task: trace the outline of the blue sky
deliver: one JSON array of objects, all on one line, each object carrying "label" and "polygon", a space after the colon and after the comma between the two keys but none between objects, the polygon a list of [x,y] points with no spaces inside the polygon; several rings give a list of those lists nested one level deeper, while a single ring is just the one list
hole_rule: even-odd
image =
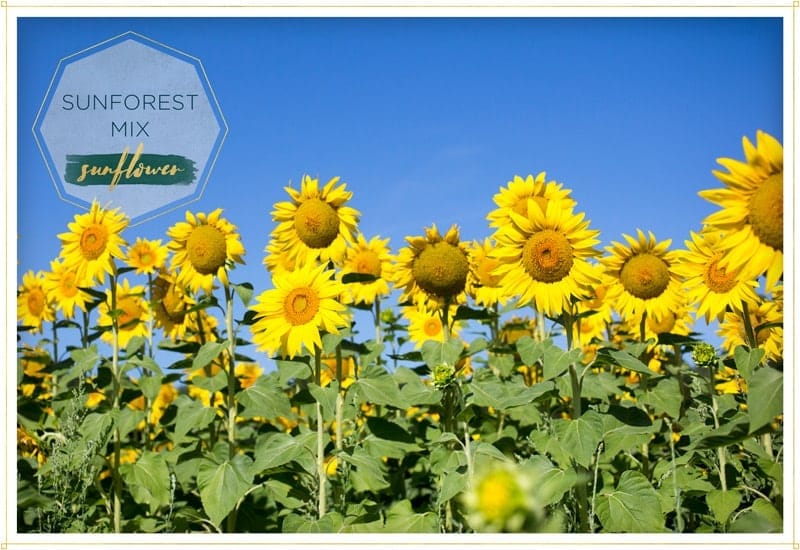
[{"label": "blue sky", "polygon": [[300,19],[202,18],[30,18],[18,20],[18,273],[49,268],[49,261],[60,253],[59,234],[79,209],[59,199],[30,130],[60,58],[130,30],[200,58],[230,129],[201,200],[128,230],[126,237],[165,238],[166,229],[183,218],[184,209],[207,212],[219,207],[242,234],[248,265],[232,273],[233,282],[251,281],[258,292],[271,286],[261,262],[272,224],[272,204],[287,199],[282,187],[308,173],[324,180],[340,175],[354,195],[350,204],[362,212],[360,227],[364,235],[390,237],[394,251],[433,222],[443,229],[458,223],[464,240],[489,236],[485,215],[494,207],[491,197],[515,175],[544,172],[567,187],[602,238],[601,248],[640,228],[679,247],[716,207],[700,198],[697,191],[723,186],[712,174],[718,157],[742,158],[741,139],[761,129],[783,140],[783,21],[778,18],[306,18]]}]

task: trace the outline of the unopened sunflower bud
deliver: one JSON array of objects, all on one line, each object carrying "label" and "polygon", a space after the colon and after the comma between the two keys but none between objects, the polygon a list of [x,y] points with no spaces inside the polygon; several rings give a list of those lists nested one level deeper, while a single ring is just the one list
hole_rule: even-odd
[{"label": "unopened sunflower bud", "polygon": [[715,349],[712,345],[705,343],[701,343],[694,346],[692,353],[692,358],[697,366],[709,368],[715,366],[717,362],[717,357]]},{"label": "unopened sunflower bud", "polygon": [[446,386],[452,382],[455,376],[455,370],[454,366],[446,363],[442,363],[434,367],[432,373],[434,385],[437,387],[442,387]]}]

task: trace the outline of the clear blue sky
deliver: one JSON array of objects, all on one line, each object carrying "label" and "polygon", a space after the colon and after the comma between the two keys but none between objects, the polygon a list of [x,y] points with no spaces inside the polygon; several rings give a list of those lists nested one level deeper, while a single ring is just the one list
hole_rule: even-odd
[{"label": "clear blue sky", "polygon": [[46,268],[61,248],[57,236],[79,210],[58,198],[30,130],[60,58],[130,30],[201,59],[230,130],[201,200],[128,230],[126,237],[165,238],[165,229],[183,218],[184,209],[208,212],[220,206],[242,234],[248,265],[232,273],[233,282],[251,281],[258,292],[271,286],[261,263],[270,230],[272,204],[287,197],[282,187],[308,173],[326,180],[340,175],[354,194],[351,205],[363,212],[360,227],[366,236],[388,236],[395,251],[433,222],[444,229],[457,222],[465,240],[489,236],[485,215],[494,207],[492,196],[514,176],[547,171],[548,177],[564,183],[601,236],[603,247],[640,227],[679,247],[716,207],[698,197],[697,191],[722,186],[712,174],[718,157],[742,158],[741,139],[761,129],[783,140],[782,19],[773,18],[533,18],[271,19],[214,18],[66,19],[19,19],[18,131],[19,273]]}]

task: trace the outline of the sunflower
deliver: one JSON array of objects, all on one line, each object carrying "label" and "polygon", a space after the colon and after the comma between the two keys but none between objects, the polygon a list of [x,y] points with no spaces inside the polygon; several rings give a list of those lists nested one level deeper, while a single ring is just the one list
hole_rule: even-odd
[{"label": "sunflower", "polygon": [[[121,279],[116,288],[116,309],[119,313],[117,318],[118,334],[118,345],[123,349],[134,336],[147,336],[147,322],[149,315],[147,304],[144,298],[145,292],[145,287],[141,285],[131,287],[128,279]],[[111,306],[111,289],[106,291],[107,301],[100,303],[98,325],[108,327],[112,327]],[[101,337],[105,342],[112,344],[113,333],[109,330],[103,332]]]},{"label": "sunflower", "polygon": [[352,196],[352,192],[346,190],[346,183],[337,186],[340,177],[331,178],[320,190],[318,180],[304,174],[301,183],[301,187],[299,191],[290,186],[284,187],[292,200],[276,203],[272,213],[273,219],[277,224],[271,235],[280,245],[280,249],[302,264],[319,259],[322,263],[331,261],[338,265],[344,257],[347,244],[353,242],[360,213],[346,204]]},{"label": "sunflower", "polygon": [[346,308],[337,300],[343,291],[342,284],[332,278],[332,272],[323,265],[314,267],[306,266],[286,274],[276,273],[272,276],[275,288],[264,292],[257,297],[257,303],[251,308],[255,313],[255,322],[251,327],[254,343],[261,349],[270,353],[279,352],[285,356],[293,357],[301,353],[303,346],[310,350],[315,346],[321,348],[320,328],[331,333],[338,333],[341,327],[347,326],[347,321],[342,314]]},{"label": "sunflower", "polygon": [[76,307],[85,312],[87,304],[90,300],[90,296],[80,289],[91,286],[91,281],[83,281],[77,278],[77,270],[58,259],[54,259],[50,265],[51,271],[46,273],[43,285],[47,295],[47,301],[53,303],[56,309],[62,311],[66,319],[74,316]]},{"label": "sunflower", "polygon": [[265,255],[263,263],[270,273],[280,272],[289,272],[294,270],[297,264],[296,259],[291,256],[288,252],[283,250],[281,243],[272,238],[265,248]]},{"label": "sunflower", "polygon": [[570,190],[564,189],[562,184],[551,181],[546,182],[546,172],[541,172],[536,177],[529,175],[524,179],[520,176],[515,175],[512,181],[508,182],[507,188],[500,188],[499,193],[494,195],[493,199],[498,208],[486,215],[491,227],[501,228],[513,223],[512,212],[524,217],[528,217],[528,202],[532,200],[536,202],[542,211],[546,211],[547,202],[551,200],[564,201],[563,206],[567,208],[574,208],[576,202],[570,198]]},{"label": "sunflower", "polygon": [[[443,342],[445,338],[440,310],[436,308],[431,309],[422,304],[418,304],[402,308],[402,315],[409,321],[408,332],[408,337],[414,344],[416,349],[421,348],[424,343],[429,340],[433,340],[439,342]],[[450,337],[458,337],[461,327],[461,322],[451,323],[450,330]],[[457,310],[457,305],[451,305],[448,314],[448,319],[452,319]]]},{"label": "sunflower", "polygon": [[[152,404],[151,404],[148,422],[152,427],[158,425],[166,410],[179,394],[173,383],[165,383],[160,386],[159,392]],[[141,395],[128,403],[129,408],[135,410],[144,411],[146,404],[144,395]],[[144,420],[137,427],[138,430],[144,430],[145,426]],[[156,434],[152,433],[149,435],[154,438]]]},{"label": "sunflower", "polygon": [[564,201],[547,201],[546,210],[542,210],[537,202],[530,200],[527,218],[511,211],[514,223],[499,229],[495,234],[497,244],[495,255],[501,263],[493,272],[502,278],[501,284],[506,294],[517,297],[519,305],[534,303],[537,310],[547,315],[557,316],[567,307],[573,297],[582,298],[586,296],[588,287],[596,282],[589,259],[597,255],[597,251],[592,248],[598,241],[599,231],[588,229],[589,222],[583,220],[584,213],[573,214],[572,208],[566,208]]},{"label": "sunflower", "polygon": [[191,320],[195,314],[187,314],[186,311],[196,305],[196,301],[181,287],[176,284],[174,275],[161,271],[151,284],[150,289],[152,314],[155,322],[155,327],[163,330],[164,336],[172,340],[178,340],[183,339],[188,328],[192,326]]},{"label": "sunflower", "polygon": [[469,259],[471,266],[470,275],[467,281],[467,292],[473,299],[477,305],[488,307],[494,307],[505,304],[509,299],[505,294],[500,284],[501,278],[494,274],[494,269],[499,265],[499,261],[493,257],[494,245],[491,239],[487,238],[482,242],[473,241],[469,249]]},{"label": "sunflower", "polygon": [[682,253],[676,271],[685,278],[685,288],[688,301],[697,305],[697,316],[704,316],[707,324],[712,317],[721,320],[727,308],[742,309],[742,302],[754,305],[758,300],[754,290],[758,285],[756,278],[760,273],[754,272],[748,274],[749,266],[735,268],[731,266],[724,267],[720,264],[725,252],[720,247],[720,243],[724,238],[724,233],[708,228],[700,233],[690,232],[692,239],[685,241],[688,250]]},{"label": "sunflower", "polygon": [[[320,375],[320,385],[324,387],[328,386],[332,381],[337,379],[337,360],[335,355],[333,356],[326,356],[322,357],[322,367]],[[354,357],[350,356],[343,356],[341,359],[341,388],[347,388],[355,381],[356,369],[356,365]]]},{"label": "sunflower", "polygon": [[641,230],[637,230],[638,239],[622,234],[628,244],[614,242],[605,250],[610,254],[601,259],[607,274],[614,277],[613,292],[618,292],[616,309],[624,319],[636,318],[639,322],[643,314],[660,319],[677,307],[681,283],[675,268],[678,262],[677,252],[667,250],[672,240],[667,240],[657,243],[652,231],[647,237]]},{"label": "sunflower", "polygon": [[[756,334],[756,339],[758,347],[765,350],[767,359],[776,361],[781,359],[783,354],[783,327],[775,325],[759,329],[762,325],[773,324],[781,324],[784,317],[775,302],[763,300],[754,307],[749,308],[750,323]],[[748,345],[746,329],[741,312],[728,312],[724,314],[717,333],[723,340],[722,346],[731,356],[738,345]]]},{"label": "sunflower", "polygon": [[69,232],[58,235],[62,243],[61,256],[69,267],[76,270],[76,279],[103,282],[106,273],[113,274],[114,268],[113,258],[124,258],[121,246],[126,245],[121,233],[129,223],[128,218],[117,209],[107,210],[100,207],[98,202],[94,201],[88,213],[75,216],[74,221],[68,224]]},{"label": "sunflower", "polygon": [[723,157],[717,161],[728,171],[714,170],[714,175],[725,184],[725,188],[700,191],[699,196],[722,207],[722,209],[706,217],[703,223],[727,231],[719,247],[728,253],[722,259],[722,266],[735,271],[748,264],[759,274],[766,272],[767,286],[772,287],[783,274],[783,148],[775,138],[760,130],[756,134],[756,146],[752,144],[747,137],[742,137],[746,162]]},{"label": "sunflower", "polygon": [[35,273],[31,270],[24,274],[22,282],[18,289],[17,298],[17,317],[23,326],[28,327],[34,333],[41,332],[43,321],[52,321],[54,317],[54,309],[48,300],[45,288],[45,274],[40,271]]},{"label": "sunflower", "polygon": [[222,209],[217,209],[209,214],[199,213],[195,215],[187,211],[185,217],[187,221],[177,223],[168,230],[168,235],[172,240],[166,246],[174,252],[170,268],[178,272],[178,284],[188,286],[194,293],[201,289],[210,294],[215,274],[226,287],[229,283],[226,270],[234,268],[234,262],[242,264],[245,250],[241,242],[235,226],[221,216]]},{"label": "sunflower", "polygon": [[463,303],[466,299],[465,289],[469,271],[468,246],[460,241],[459,228],[453,224],[443,237],[439,232],[435,224],[430,227],[425,229],[425,236],[406,237],[409,247],[402,248],[398,253],[393,280],[395,287],[403,290],[399,301],[428,302],[434,306],[442,306],[445,302],[456,303]]},{"label": "sunflower", "polygon": [[152,274],[157,270],[162,269],[166,262],[168,251],[167,247],[161,245],[161,240],[149,240],[137,237],[136,242],[128,247],[128,253],[126,259],[127,264],[134,269],[136,274]]},{"label": "sunflower", "polygon": [[348,247],[340,274],[343,276],[349,274],[358,274],[374,277],[373,280],[353,282],[345,285],[346,292],[351,296],[345,301],[352,303],[370,305],[374,304],[375,300],[388,295],[390,291],[387,281],[391,276],[391,271],[393,258],[388,244],[390,239],[380,239],[377,235],[368,241],[359,233],[356,241],[353,245]]}]

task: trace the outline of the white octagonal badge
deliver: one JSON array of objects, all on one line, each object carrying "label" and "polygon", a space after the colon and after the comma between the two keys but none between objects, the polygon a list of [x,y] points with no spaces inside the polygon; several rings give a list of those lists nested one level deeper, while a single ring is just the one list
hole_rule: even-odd
[{"label": "white octagonal badge", "polygon": [[88,208],[94,199],[105,207],[118,207],[136,223],[155,217],[200,197],[227,132],[227,127],[200,60],[133,32],[128,32],[61,59],[33,127],[33,132],[60,197],[68,202]]}]

